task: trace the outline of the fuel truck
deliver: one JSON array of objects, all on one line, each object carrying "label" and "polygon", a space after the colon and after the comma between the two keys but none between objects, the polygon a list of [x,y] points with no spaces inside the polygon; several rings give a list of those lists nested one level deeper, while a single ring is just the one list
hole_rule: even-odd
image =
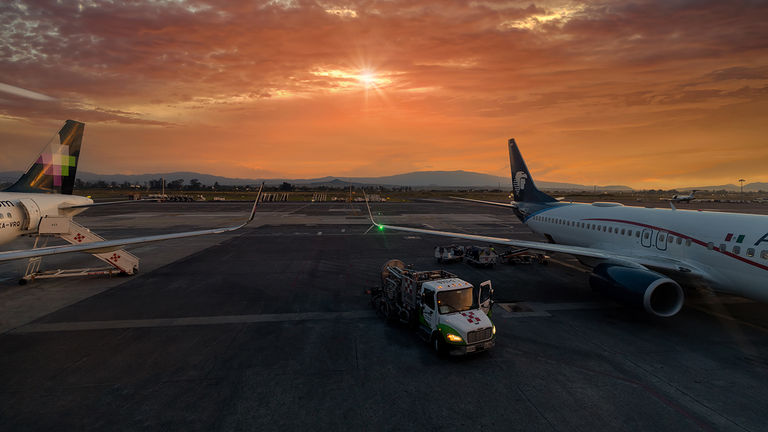
[{"label": "fuel truck", "polygon": [[438,354],[462,355],[490,350],[495,344],[496,329],[490,317],[492,304],[492,286],[490,280],[480,284],[477,298],[475,298],[473,285],[444,270],[417,271],[409,268],[400,260],[390,260],[381,268],[381,286],[371,290],[371,304],[386,321],[399,321],[417,329],[421,338],[430,343]]}]

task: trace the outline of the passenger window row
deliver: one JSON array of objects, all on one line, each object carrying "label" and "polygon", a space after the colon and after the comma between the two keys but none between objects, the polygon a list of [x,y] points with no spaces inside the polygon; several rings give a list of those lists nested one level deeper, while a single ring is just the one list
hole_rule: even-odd
[{"label": "passenger window row", "polygon": [[[595,224],[543,216],[534,216],[534,220],[543,222],[575,227],[585,229],[629,236],[633,235],[633,229],[620,228],[606,225]],[[690,247],[692,243],[690,239],[670,234],[659,233],[658,236],[658,242],[664,242],[671,244],[684,245]],[[754,257],[757,251],[753,248],[747,248],[745,252],[747,257]],[[735,245],[731,248],[732,254],[741,255],[741,246]],[[768,250],[762,250],[759,257],[764,260],[768,260]],[[650,240],[650,232],[648,231],[642,233],[643,240]],[[727,251],[727,244],[721,243],[718,248],[719,251]],[[715,247],[713,242],[709,242],[706,247],[710,250],[714,250]],[[640,230],[634,230],[634,235],[638,238],[642,237]]]},{"label": "passenger window row", "polygon": [[[747,248],[744,254],[748,257],[756,257],[756,248]],[[742,250],[740,245],[734,245],[731,250],[732,253],[736,255],[741,255]],[[760,253],[760,258],[764,260],[768,260],[768,250],[761,250]],[[727,252],[728,250],[727,244],[722,243],[718,246],[718,250],[722,252]],[[706,247],[710,250],[714,250],[715,246],[713,242],[709,242]]]}]

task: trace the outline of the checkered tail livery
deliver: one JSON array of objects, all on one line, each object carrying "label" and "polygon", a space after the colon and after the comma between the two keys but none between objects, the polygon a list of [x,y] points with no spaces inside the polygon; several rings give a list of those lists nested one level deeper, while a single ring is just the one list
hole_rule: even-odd
[{"label": "checkered tail livery", "polygon": [[43,150],[35,162],[21,178],[6,191],[11,192],[72,194],[84,128],[84,123],[71,120],[67,120],[64,125]]}]

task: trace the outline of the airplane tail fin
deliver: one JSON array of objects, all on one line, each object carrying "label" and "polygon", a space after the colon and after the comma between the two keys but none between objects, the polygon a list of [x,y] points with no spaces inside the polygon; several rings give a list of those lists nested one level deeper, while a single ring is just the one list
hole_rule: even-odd
[{"label": "airplane tail fin", "polygon": [[512,178],[514,199],[518,202],[556,202],[556,199],[537,189],[514,139],[509,139],[509,151],[511,172]]},{"label": "airplane tail fin", "polygon": [[77,121],[67,120],[56,136],[52,138],[34,163],[22,177],[5,191],[12,192],[72,194],[84,128],[85,124]]}]

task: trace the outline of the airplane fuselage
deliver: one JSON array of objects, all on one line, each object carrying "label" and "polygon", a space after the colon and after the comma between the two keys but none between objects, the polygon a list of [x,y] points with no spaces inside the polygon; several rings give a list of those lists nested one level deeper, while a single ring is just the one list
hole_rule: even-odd
[{"label": "airplane fuselage", "polygon": [[62,207],[90,204],[94,202],[89,198],[75,195],[5,192],[0,192],[0,244],[5,244],[23,235],[37,233],[37,227],[41,218],[46,217],[71,217],[85,210],[85,208],[69,209]]},{"label": "airplane fuselage", "polygon": [[762,215],[634,207],[611,203],[578,204],[574,203],[556,203],[536,204],[528,209],[526,203],[520,203],[524,221],[533,231],[542,234],[554,243],[613,251],[624,256],[647,257],[676,260],[695,267],[707,280],[715,290],[735,294],[762,301],[768,302],[768,216]]}]

